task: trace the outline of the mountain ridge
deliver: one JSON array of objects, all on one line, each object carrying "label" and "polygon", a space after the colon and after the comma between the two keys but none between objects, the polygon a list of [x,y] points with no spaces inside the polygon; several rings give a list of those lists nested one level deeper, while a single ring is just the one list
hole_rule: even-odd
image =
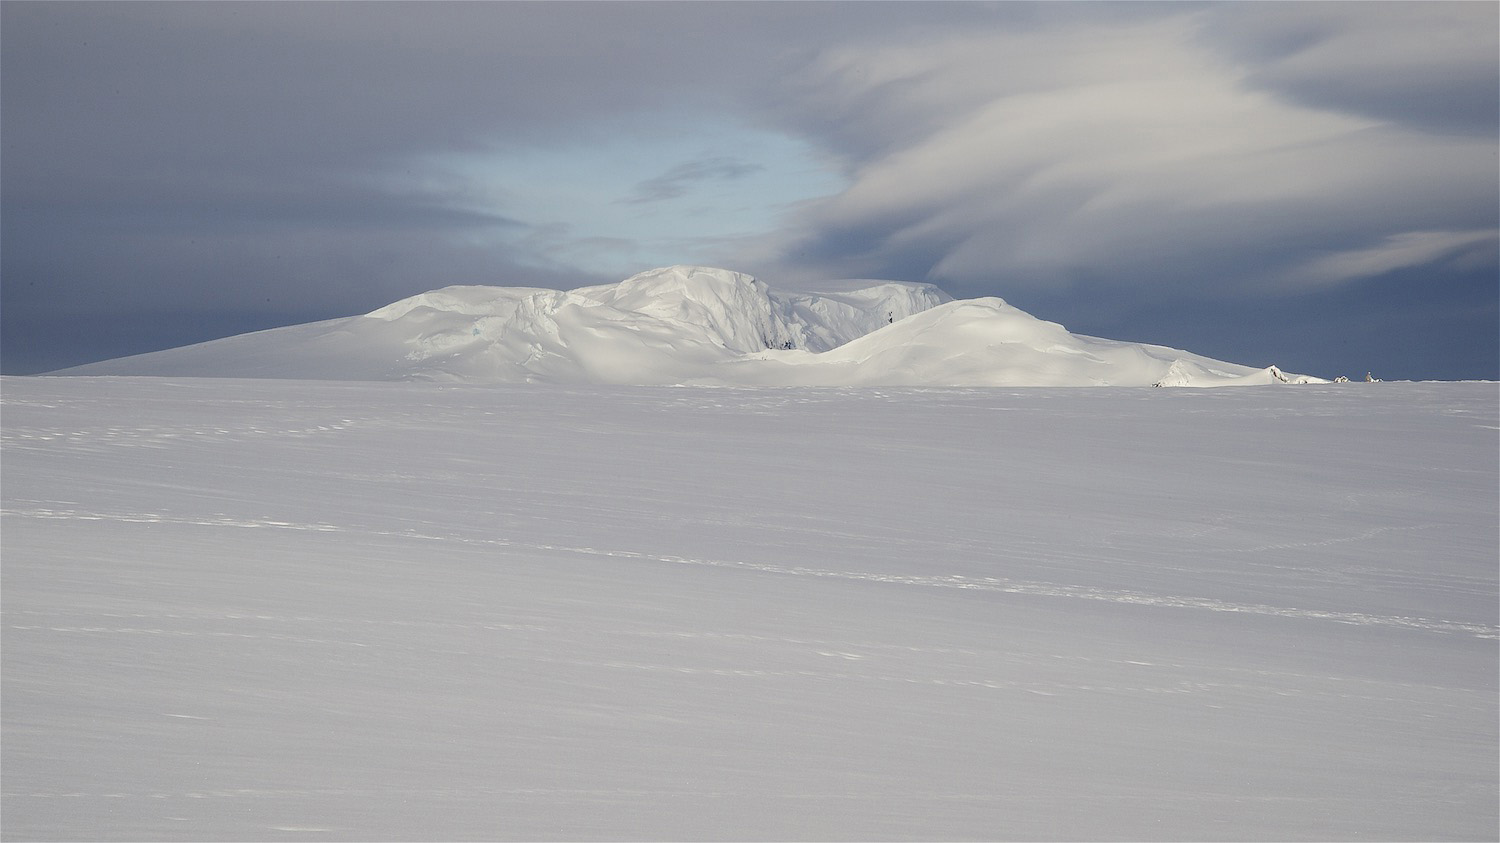
[{"label": "mountain ridge", "polygon": [[362,380],[426,380],[488,383],[537,382],[633,385],[876,386],[1207,386],[1326,382],[1318,378],[1220,361],[1173,348],[1083,336],[1019,310],[997,297],[957,300],[932,284],[894,281],[834,281],[821,290],[780,291],[745,273],[711,267],[680,265],[641,272],[620,282],[565,291],[531,287],[450,286],[410,296],[362,315],[273,329],[60,370],[55,375],[144,375]]}]

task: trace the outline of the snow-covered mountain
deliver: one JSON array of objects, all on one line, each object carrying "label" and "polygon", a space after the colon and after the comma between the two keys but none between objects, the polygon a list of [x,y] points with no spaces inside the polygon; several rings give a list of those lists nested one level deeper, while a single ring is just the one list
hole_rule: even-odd
[{"label": "snow-covered mountain", "polygon": [[840,281],[809,291],[781,292],[744,273],[707,267],[671,266],[638,274],[618,283],[565,291],[519,287],[454,286],[403,299],[365,315],[270,330],[67,369],[58,374],[298,378],[344,380],[428,380],[488,383],[541,382],[606,384],[1010,386],[1200,386],[1315,381],[1319,379],[1219,361],[1176,349],[1078,336],[993,298],[957,301],[931,284],[885,281]]}]

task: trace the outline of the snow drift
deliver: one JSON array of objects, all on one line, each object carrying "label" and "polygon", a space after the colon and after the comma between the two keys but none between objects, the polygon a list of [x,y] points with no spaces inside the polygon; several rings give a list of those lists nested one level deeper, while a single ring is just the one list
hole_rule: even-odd
[{"label": "snow drift", "polygon": [[270,330],[62,370],[59,374],[458,381],[482,383],[535,382],[649,385],[1174,386],[1323,382],[1314,378],[1219,361],[1175,349],[1075,335],[992,297],[958,301],[930,284],[886,281],[832,281],[823,289],[783,293],[744,273],[707,267],[674,266],[641,273],[618,283],[563,291],[527,287],[452,286],[404,299],[364,315]]}]

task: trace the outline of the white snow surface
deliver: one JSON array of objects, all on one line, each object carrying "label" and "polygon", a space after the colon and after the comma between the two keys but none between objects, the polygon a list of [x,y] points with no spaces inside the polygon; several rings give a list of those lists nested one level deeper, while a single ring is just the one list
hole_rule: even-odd
[{"label": "white snow surface", "polygon": [[1261,390],[586,387],[101,377],[2,380],[1,617],[4,840],[587,840],[1494,839],[1500,831],[1497,686],[1497,394],[1495,384],[1352,384]]},{"label": "white snow surface", "polygon": [[448,287],[399,301],[366,315],[271,330],[68,369],[58,374],[389,380],[635,385],[1179,386],[1209,386],[1323,382],[1318,378],[1223,362],[1171,348],[1078,336],[993,298],[956,301],[933,285],[890,281],[835,281],[814,290],[778,292],[747,274],[709,267],[673,266],[641,273],[618,283],[568,291],[478,286]]}]

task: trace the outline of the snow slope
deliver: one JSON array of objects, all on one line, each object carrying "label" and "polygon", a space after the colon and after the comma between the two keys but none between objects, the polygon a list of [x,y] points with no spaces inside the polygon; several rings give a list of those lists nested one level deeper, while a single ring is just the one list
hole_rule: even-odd
[{"label": "snow slope", "polygon": [[[1071,334],[1058,324],[1039,320],[995,297],[949,302],[853,340],[823,354],[769,352],[756,357],[760,378],[747,373],[736,380],[769,384],[838,385],[1091,386],[1186,386],[1261,385],[1279,382],[1271,369],[1259,369],[1222,362],[1166,347],[1099,339]],[[1314,380],[1298,375],[1301,382]]]},{"label": "snow slope", "polygon": [[1278,382],[1279,372],[1222,362],[1168,348],[1076,336],[993,298],[957,301],[931,285],[894,282],[833,282],[827,290],[778,293],[747,274],[704,267],[675,266],[642,273],[615,284],[561,291],[534,288],[450,287],[402,300],[362,316],[278,329],[64,370],[61,374],[305,378],[309,379],[588,383],[592,384],[1039,386],[1260,384]]},{"label": "snow slope", "polygon": [[4,840],[1089,839],[1494,839],[1500,831],[1497,687],[1497,398],[1495,384],[1357,384],[1264,390],[960,389],[690,389],[132,378],[4,378],[0,502]]}]

